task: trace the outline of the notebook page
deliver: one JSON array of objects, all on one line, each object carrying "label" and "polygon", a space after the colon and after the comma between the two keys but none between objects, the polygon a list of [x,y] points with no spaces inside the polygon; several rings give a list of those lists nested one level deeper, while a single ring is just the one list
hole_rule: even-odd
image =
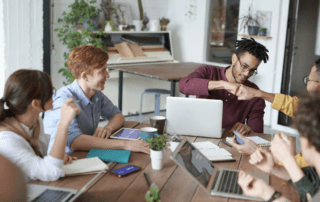
[{"label": "notebook page", "polygon": [[205,149],[219,149],[219,147],[213,143],[209,141],[204,141],[206,142],[200,142],[192,143],[193,146],[200,150]]},{"label": "notebook page", "polygon": [[270,144],[270,142],[264,139],[257,136],[253,136],[251,137],[247,137],[247,138],[252,140],[253,141],[257,144],[259,145],[260,144]]},{"label": "notebook page", "polygon": [[94,158],[88,158],[71,161],[73,162],[71,164],[67,164],[62,166],[62,170],[64,171],[66,176],[69,175],[73,175],[83,173],[98,171],[100,171],[103,169],[107,169],[108,167],[106,164],[97,157],[92,157]]}]

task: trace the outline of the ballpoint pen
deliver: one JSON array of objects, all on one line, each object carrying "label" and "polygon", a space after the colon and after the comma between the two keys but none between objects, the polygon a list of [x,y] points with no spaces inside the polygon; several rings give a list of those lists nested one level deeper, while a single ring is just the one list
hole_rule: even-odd
[{"label": "ballpoint pen", "polygon": [[150,182],[146,173],[144,173],[144,176],[147,182],[148,186],[150,186]]}]

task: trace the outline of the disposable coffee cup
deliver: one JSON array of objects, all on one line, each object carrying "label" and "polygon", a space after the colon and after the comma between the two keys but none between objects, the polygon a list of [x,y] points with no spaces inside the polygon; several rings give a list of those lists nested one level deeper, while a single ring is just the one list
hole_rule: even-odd
[{"label": "disposable coffee cup", "polygon": [[157,128],[158,133],[159,135],[163,134],[164,130],[164,128],[166,121],[166,117],[162,116],[153,116],[151,117],[150,118],[150,123],[151,127]]}]

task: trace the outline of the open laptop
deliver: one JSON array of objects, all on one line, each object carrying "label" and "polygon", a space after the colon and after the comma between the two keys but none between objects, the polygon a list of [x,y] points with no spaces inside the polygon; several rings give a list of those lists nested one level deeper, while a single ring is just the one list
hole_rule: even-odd
[{"label": "open laptop", "polygon": [[174,134],[187,135],[209,137],[217,138],[221,138],[222,124],[222,120],[223,102],[220,100],[206,99],[194,98],[172,97],[167,97],[166,108],[167,108],[166,115],[167,121],[166,132],[170,134]]},{"label": "open laptop", "polygon": [[[185,172],[189,175],[201,186],[212,195],[217,196],[235,198],[250,200],[263,201],[263,200],[246,196],[237,182],[238,176],[238,170],[220,168],[217,172],[214,179],[212,186],[209,186],[209,182],[211,178],[215,168],[213,164],[197,149],[186,139],[183,139],[171,156],[171,159],[176,162],[179,167]],[[255,173],[247,172],[254,176],[262,179],[269,184],[269,177],[267,174],[259,173]]]},{"label": "open laptop", "polygon": [[27,193],[28,193],[27,197],[28,202],[71,202],[78,198],[87,188],[101,173],[106,172],[106,171],[110,166],[113,161],[108,164],[107,168],[104,169],[99,172],[87,183],[80,190],[64,188],[49,186],[32,184],[28,184],[27,187]]}]

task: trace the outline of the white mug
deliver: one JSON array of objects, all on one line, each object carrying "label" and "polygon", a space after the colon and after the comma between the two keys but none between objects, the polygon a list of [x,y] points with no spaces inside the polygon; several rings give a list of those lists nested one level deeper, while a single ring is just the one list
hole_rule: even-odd
[{"label": "white mug", "polygon": [[167,142],[167,147],[170,148],[173,153],[177,147],[180,143],[181,142]]},{"label": "white mug", "polygon": [[160,31],[160,24],[159,20],[150,20],[150,30],[148,31],[156,31],[154,32],[159,31]]}]

